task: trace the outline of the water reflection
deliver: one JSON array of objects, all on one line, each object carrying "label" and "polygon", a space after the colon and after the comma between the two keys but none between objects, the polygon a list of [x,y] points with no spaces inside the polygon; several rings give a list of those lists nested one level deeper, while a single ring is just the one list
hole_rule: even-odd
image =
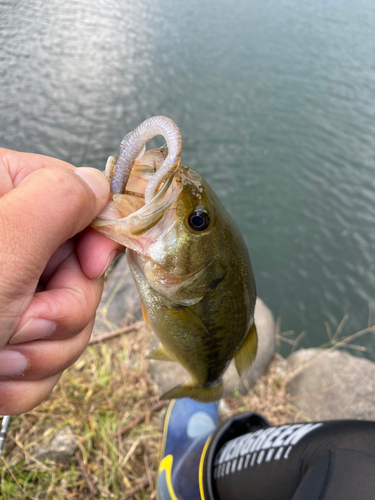
[{"label": "water reflection", "polygon": [[[53,155],[76,164],[102,168],[108,155],[117,153],[120,138],[147,117],[161,113],[171,117],[180,125],[184,139],[184,162],[199,170],[210,182],[244,233],[253,260],[259,294],[283,320],[282,328],[309,332],[304,345],[319,345],[326,341],[325,321],[331,321],[333,330],[348,313],[347,334],[366,326],[368,303],[375,309],[375,237],[374,180],[375,88],[374,39],[375,5],[369,0],[352,2],[276,0],[255,1],[235,0],[177,2],[170,0],[114,1],[62,3],[26,0],[14,8],[14,2],[2,2],[0,9],[0,130],[2,146]],[[367,341],[370,356],[375,357],[371,341]]]}]

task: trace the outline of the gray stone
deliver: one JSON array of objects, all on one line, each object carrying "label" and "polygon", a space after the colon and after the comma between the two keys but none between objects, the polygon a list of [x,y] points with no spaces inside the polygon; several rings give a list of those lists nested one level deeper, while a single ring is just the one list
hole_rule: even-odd
[{"label": "gray stone", "polygon": [[77,447],[77,441],[70,427],[68,426],[55,434],[55,435],[49,444],[42,443],[34,447],[32,453],[32,457],[40,461],[46,460],[47,459],[59,462],[69,463]]},{"label": "gray stone", "polygon": [[[273,356],[275,348],[275,323],[272,313],[262,300],[258,298],[256,303],[255,312],[255,321],[258,333],[258,350],[256,358],[252,365],[242,378],[239,377],[236,370],[233,361],[224,375],[224,397],[231,395],[237,390],[242,394],[246,394],[249,388],[251,388],[263,374],[267,368]],[[151,376],[157,384],[159,388],[160,394],[181,383],[188,377],[188,374],[182,366],[177,363],[151,360],[149,365],[149,369]],[[157,344],[156,339],[153,339],[153,346]]]},{"label": "gray stone", "polygon": [[275,380],[285,381],[290,371],[289,365],[286,359],[281,356],[280,354],[276,353],[273,357],[273,358],[269,366],[269,370],[272,374],[272,378]]},{"label": "gray stone", "polygon": [[[156,384],[158,388],[158,394],[161,395],[171,388],[184,382],[189,376],[188,372],[178,363],[164,361],[148,360],[148,366],[149,372],[152,379]],[[153,336],[150,346],[150,350],[159,343],[154,336]]]},{"label": "gray stone", "polygon": [[302,349],[291,355],[288,359],[288,363],[292,372],[287,387],[287,392],[292,396],[291,403],[307,417],[312,420],[353,419],[375,420],[375,364],[365,359],[355,357],[344,351],[312,349]]},{"label": "gray stone", "polygon": [[219,400],[218,411],[218,415],[219,423],[221,423],[225,421],[231,416],[232,412],[232,411],[227,402],[223,398]]},{"label": "gray stone", "polygon": [[94,327],[93,336],[105,333],[121,327],[129,325],[142,319],[142,315],[139,297],[129,268],[127,262],[125,252],[114,262],[107,275],[103,295],[97,310],[96,319]]}]

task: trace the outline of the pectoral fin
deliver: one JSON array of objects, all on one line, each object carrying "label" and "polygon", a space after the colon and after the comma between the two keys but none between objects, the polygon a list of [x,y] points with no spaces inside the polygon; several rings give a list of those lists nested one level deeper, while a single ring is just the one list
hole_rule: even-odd
[{"label": "pectoral fin", "polygon": [[178,323],[182,326],[182,328],[188,335],[192,337],[196,337],[199,339],[203,339],[210,336],[210,332],[199,317],[188,307],[182,307],[178,309],[168,309],[168,314],[172,317],[176,318]]},{"label": "pectoral fin", "polygon": [[255,358],[257,350],[258,340],[257,332],[254,322],[243,343],[235,355],[234,358],[236,368],[240,376],[244,374],[251,364]]},{"label": "pectoral fin", "polygon": [[196,400],[196,401],[205,403],[217,401],[221,398],[223,390],[223,385],[221,381],[216,385],[204,387],[197,385],[193,379],[189,379],[186,383],[179,385],[164,393],[159,399],[177,399],[187,397]]},{"label": "pectoral fin", "polygon": [[144,357],[144,359],[147,359],[164,361],[176,362],[176,360],[167,352],[162,344],[160,344],[154,348],[149,354]]}]

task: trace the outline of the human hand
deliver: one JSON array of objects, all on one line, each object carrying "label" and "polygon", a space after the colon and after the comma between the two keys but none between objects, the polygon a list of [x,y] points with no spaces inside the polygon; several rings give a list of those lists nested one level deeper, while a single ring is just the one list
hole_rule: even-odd
[{"label": "human hand", "polygon": [[96,309],[100,300],[105,270],[123,248],[87,227],[107,203],[109,196],[109,185],[103,174],[91,168],[77,168],[59,160],[39,155],[20,153],[0,148],[0,415],[25,413],[37,405],[50,393],[63,371],[80,356],[87,344],[93,327]]}]

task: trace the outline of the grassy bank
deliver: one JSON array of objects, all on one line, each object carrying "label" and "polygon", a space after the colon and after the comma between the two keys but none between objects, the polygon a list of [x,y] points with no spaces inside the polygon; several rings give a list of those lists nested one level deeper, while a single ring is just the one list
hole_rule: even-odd
[{"label": "grassy bank", "polygon": [[[0,464],[0,498],[5,500],[36,499],[72,499],[76,500],[99,499],[125,499],[137,486],[140,491],[130,498],[140,499],[155,499],[155,474],[158,466],[161,435],[161,427],[164,409],[154,412],[148,411],[158,402],[157,389],[147,373],[147,362],[142,359],[148,351],[150,333],[147,328],[89,346],[83,356],[64,374],[49,399],[30,413],[12,419]],[[228,416],[239,411],[258,411],[275,424],[301,420],[288,402],[284,382],[285,374],[275,362],[268,372],[247,396],[234,395],[226,399]],[[36,459],[37,447],[50,441],[58,431],[67,428],[71,429],[77,441],[77,451],[67,462],[61,463]],[[130,423],[132,428],[118,437],[113,435]]]}]

